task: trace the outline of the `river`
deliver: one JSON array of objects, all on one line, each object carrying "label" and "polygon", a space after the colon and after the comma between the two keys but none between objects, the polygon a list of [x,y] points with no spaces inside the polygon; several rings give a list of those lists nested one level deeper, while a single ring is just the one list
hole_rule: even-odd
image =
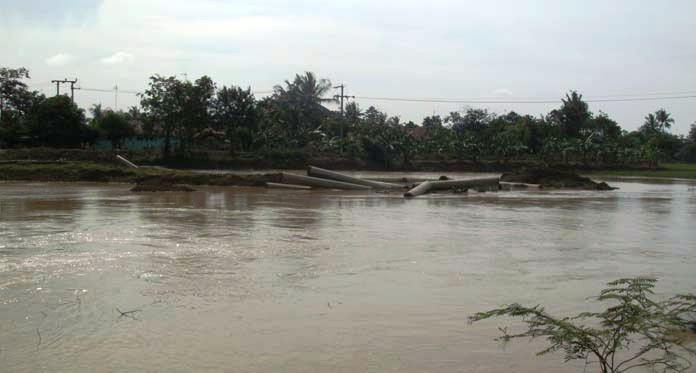
[{"label": "river", "polygon": [[544,304],[551,313],[566,314],[597,308],[585,299],[598,293],[606,282],[621,277],[648,275],[659,277],[658,294],[696,291],[696,182],[619,179],[607,181],[621,189],[609,192],[532,190],[485,193],[429,195],[407,200],[395,193],[267,190],[260,188],[203,188],[193,193],[130,193],[128,184],[50,183],[0,182],[0,362],[2,371],[353,371],[582,372],[583,362],[564,364],[561,355],[534,356],[544,344],[522,341],[504,346],[494,341],[498,326],[517,325],[506,320],[467,324],[468,315],[507,303]]}]

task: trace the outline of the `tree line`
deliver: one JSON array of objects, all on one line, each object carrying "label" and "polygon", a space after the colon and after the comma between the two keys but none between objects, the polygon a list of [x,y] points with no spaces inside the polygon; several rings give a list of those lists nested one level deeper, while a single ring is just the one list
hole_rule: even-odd
[{"label": "tree line", "polygon": [[344,113],[327,109],[324,104],[334,100],[326,97],[332,87],[330,81],[306,72],[275,86],[272,95],[259,99],[247,88],[231,85],[218,85],[207,75],[191,81],[171,76],[154,75],[149,80],[147,89],[140,95],[140,107],[132,107],[126,111],[116,111],[95,105],[88,109],[90,118],[66,96],[49,97],[28,89],[29,70],[22,68],[0,68],[0,147],[90,147],[99,139],[109,140],[113,148],[121,148],[127,138],[137,136],[147,140],[161,140],[162,157],[188,157],[200,150],[226,150],[234,154],[281,152],[302,152],[306,154],[365,159],[390,166],[397,163],[408,164],[414,160],[458,160],[507,162],[513,160],[530,160],[552,163],[572,162],[590,164],[656,163],[663,160],[696,161],[696,123],[692,124],[689,136],[678,136],[668,132],[675,120],[663,108],[647,115],[643,124],[637,131],[625,131],[604,112],[593,113],[579,92],[571,91],[562,99],[558,108],[538,117],[512,112],[497,114],[484,109],[470,109],[425,117],[421,123],[402,122],[399,116],[391,116],[373,106],[364,109],[354,102],[347,103]]}]

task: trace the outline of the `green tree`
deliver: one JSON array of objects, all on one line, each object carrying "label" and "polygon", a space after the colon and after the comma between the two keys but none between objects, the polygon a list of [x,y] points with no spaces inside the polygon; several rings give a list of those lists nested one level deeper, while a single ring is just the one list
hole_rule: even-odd
[{"label": "green tree", "polygon": [[25,68],[20,67],[16,69],[6,68],[0,68],[0,144],[5,145],[11,145],[26,144],[29,136],[28,120],[31,115],[36,109],[38,104],[45,100],[45,96],[35,91],[29,91],[27,84],[23,81],[29,78],[29,71]]},{"label": "green tree", "polygon": [[187,156],[202,130],[209,127],[210,123],[211,103],[215,90],[215,85],[209,77],[204,76],[192,82],[188,81],[181,81],[174,76],[166,77],[155,75],[150,78],[149,86],[141,96],[141,105],[147,118],[144,122],[150,122],[147,126],[160,127],[164,135],[164,143],[163,154],[165,158],[170,156],[172,138],[176,135],[178,147],[178,154]]},{"label": "green tree", "polygon": [[582,100],[582,95],[574,91],[570,91],[562,101],[562,105],[560,109],[552,111],[550,116],[559,126],[561,130],[561,135],[564,137],[576,138],[580,137],[581,133],[585,128],[588,120],[590,119],[592,115],[586,102]]},{"label": "green tree", "polygon": [[153,128],[160,127],[164,138],[163,157],[168,158],[171,154],[171,147],[172,139],[175,135],[178,128],[182,125],[183,109],[181,102],[181,98],[184,93],[183,83],[173,76],[165,77],[159,75],[155,75],[150,78],[149,86],[141,96],[141,105],[147,118],[146,122]]},{"label": "green tree", "polygon": [[613,303],[602,312],[585,312],[569,317],[556,317],[548,314],[542,306],[527,307],[516,304],[478,313],[468,318],[471,323],[491,318],[505,316],[521,318],[526,325],[526,329],[518,333],[509,333],[507,328],[500,328],[502,335],[499,339],[505,342],[520,338],[546,338],[550,345],[537,354],[541,355],[559,351],[565,353],[565,361],[583,360],[587,363],[592,359],[602,373],[618,373],[641,367],[648,367],[668,372],[681,372],[690,368],[691,364],[687,356],[696,352],[674,333],[692,328],[693,318],[696,313],[696,294],[677,295],[663,301],[652,299],[655,278],[620,279],[607,284],[608,288],[602,290],[595,301]]},{"label": "green tree", "polygon": [[0,68],[0,115],[7,115],[5,111],[17,111],[25,115],[31,102],[30,93],[24,79],[29,79],[29,71],[25,68],[21,67],[16,69],[4,68]]},{"label": "green tree", "polygon": [[78,147],[85,143],[94,141],[94,135],[86,125],[84,112],[75,105],[69,97],[61,95],[46,99],[41,102],[31,116],[29,127],[33,143],[37,145],[56,147]]},{"label": "green tree", "polygon": [[459,112],[452,112],[444,121],[450,124],[456,140],[456,147],[458,155],[460,158],[466,155],[476,163],[486,147],[488,142],[487,135],[487,129],[492,120],[495,119],[495,115],[490,113],[484,109],[468,109],[463,117]]},{"label": "green tree", "polygon": [[258,129],[254,141],[254,147],[261,148],[265,150],[277,148],[286,148],[289,144],[289,132],[287,126],[283,125],[282,120],[282,109],[280,103],[273,97],[265,97],[257,102],[257,110],[256,112]]},{"label": "green tree", "polygon": [[308,141],[309,134],[319,128],[323,119],[328,114],[328,110],[322,106],[322,103],[333,102],[334,99],[323,98],[331,88],[331,84],[329,80],[325,79],[318,79],[312,72],[305,72],[304,76],[297,74],[292,82],[285,80],[285,86],[277,85],[274,88],[274,99],[279,103],[280,113],[280,118],[283,124],[288,127],[288,131],[297,146],[303,147]]},{"label": "green tree", "polygon": [[422,120],[422,125],[424,128],[431,129],[441,128],[443,124],[442,118],[438,115],[434,115],[426,117]]},{"label": "green tree", "polygon": [[362,123],[368,127],[377,127],[386,125],[386,122],[388,118],[387,114],[378,110],[378,109],[373,106],[370,106],[363,115],[363,119]]},{"label": "green tree", "polygon": [[351,126],[351,127],[355,127],[361,119],[363,115],[362,111],[360,109],[359,105],[355,102],[349,102],[345,107],[344,111],[344,115],[346,119]]},{"label": "green tree", "polygon": [[97,104],[93,104],[89,109],[92,124],[96,126],[98,122],[102,119],[103,116],[105,111],[104,110],[101,103]]},{"label": "green tree", "polygon": [[131,136],[135,135],[135,129],[132,124],[132,120],[129,114],[121,112],[117,112],[112,110],[106,110],[101,113],[96,121],[96,125],[102,136],[103,136],[111,141],[113,150],[121,148],[124,139]]},{"label": "green tree", "polygon": [[211,123],[211,111],[212,101],[215,91],[215,85],[211,78],[207,76],[202,76],[193,82],[187,81],[182,83],[183,96],[179,97],[181,108],[181,126],[178,131],[179,139],[179,151],[181,155],[187,156],[194,145],[200,132],[209,127]]},{"label": "green tree", "polygon": [[696,122],[695,122],[691,124],[690,129],[688,136],[689,140],[695,143],[696,143]]},{"label": "green tree", "polygon": [[613,120],[604,112],[600,111],[596,117],[591,118],[588,122],[588,127],[592,132],[595,136],[603,140],[617,140],[621,134],[621,129],[617,122]]},{"label": "green tree", "polygon": [[674,119],[672,118],[670,113],[666,112],[666,110],[661,108],[655,112],[655,118],[657,122],[658,126],[659,129],[663,132],[664,132],[670,129],[672,124],[674,123]]},{"label": "green tree", "polygon": [[659,125],[657,120],[654,114],[651,113],[646,116],[644,120],[644,124],[640,127],[640,132],[644,134],[645,135],[650,135],[659,132]]},{"label": "green tree", "polygon": [[254,134],[257,128],[256,102],[250,87],[245,90],[240,87],[231,86],[229,87],[223,86],[217,93],[213,105],[213,116],[216,127],[225,131],[225,135],[231,146],[233,152],[236,143],[242,151],[249,150],[252,144]]},{"label": "green tree", "polygon": [[651,135],[659,133],[663,133],[670,129],[672,124],[673,124],[675,119],[671,118],[671,114],[667,112],[663,109],[659,109],[653,113],[648,114],[645,118],[644,123],[639,130],[646,135]]},{"label": "green tree", "polygon": [[452,130],[443,126],[443,127],[425,131],[424,137],[421,142],[421,147],[423,154],[427,157],[433,157],[441,159],[446,158],[453,153],[455,141]]}]

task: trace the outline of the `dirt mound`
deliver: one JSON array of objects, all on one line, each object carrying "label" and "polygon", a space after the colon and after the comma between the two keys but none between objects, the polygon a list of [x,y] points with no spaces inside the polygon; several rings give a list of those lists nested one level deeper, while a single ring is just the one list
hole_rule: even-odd
[{"label": "dirt mound", "polygon": [[562,188],[592,190],[612,190],[616,189],[603,182],[598,183],[586,177],[581,176],[573,172],[555,169],[524,169],[503,174],[500,180],[503,182],[507,182],[533,184],[538,184],[545,188]]},{"label": "dirt mound", "polygon": [[226,174],[181,173],[174,172],[165,174],[141,177],[136,179],[139,184],[162,185],[182,184],[195,185],[232,186],[265,186],[265,182],[280,182],[280,174],[258,174],[248,175]]},{"label": "dirt mound", "polygon": [[144,176],[136,179],[137,185],[130,191],[137,192],[185,191],[196,191],[187,185],[239,186],[265,186],[267,182],[280,182],[280,174],[267,174],[247,175],[225,174],[212,174],[180,173],[173,172],[165,174]]}]

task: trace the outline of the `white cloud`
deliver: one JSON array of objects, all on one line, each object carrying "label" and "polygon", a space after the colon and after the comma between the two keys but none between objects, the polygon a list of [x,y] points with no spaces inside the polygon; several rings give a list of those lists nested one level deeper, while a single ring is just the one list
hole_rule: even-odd
[{"label": "white cloud", "polygon": [[65,65],[69,63],[74,60],[74,57],[69,54],[65,53],[59,53],[55,55],[50,57],[45,60],[45,63],[49,65],[56,66]]},{"label": "white cloud", "polygon": [[[75,23],[67,15],[50,24],[27,23],[20,15],[0,23],[0,33],[17,36],[0,43],[0,56],[8,56],[6,64],[30,67],[34,81],[46,81],[62,76],[77,76],[84,85],[107,90],[117,84],[125,90],[143,90],[152,74],[174,75],[186,72],[191,78],[207,74],[220,84],[248,86],[264,92],[305,69],[348,87],[348,94],[361,96],[468,98],[559,98],[572,88],[588,97],[618,93],[673,92],[688,91],[695,83],[693,18],[696,2],[686,0],[664,12],[660,4],[637,6],[633,0],[565,2],[503,0],[489,3],[471,0],[438,0],[425,2],[413,0],[326,2],[315,0],[268,0],[262,3],[212,0],[102,0],[88,21]],[[689,99],[650,103],[591,103],[591,111],[604,110],[626,129],[638,128],[646,113],[663,106],[675,116],[675,133],[685,133],[696,116],[696,107]],[[423,116],[461,109],[460,103],[422,103],[357,100],[363,108],[373,104],[392,115],[419,122]],[[556,104],[508,104],[499,110],[539,114],[555,108]],[[111,99],[108,93],[82,91],[76,99],[81,106]],[[138,105],[137,95],[119,95],[119,104]],[[46,59],[46,51],[70,51]],[[656,25],[646,29],[646,22]]]},{"label": "white cloud", "polygon": [[506,88],[499,88],[492,91],[492,95],[495,97],[505,98],[507,97],[511,97],[513,96],[513,92],[510,90]]},{"label": "white cloud", "polygon": [[120,64],[132,62],[134,60],[134,56],[132,54],[120,51],[119,51],[108,57],[102,58],[101,61],[104,64]]}]

